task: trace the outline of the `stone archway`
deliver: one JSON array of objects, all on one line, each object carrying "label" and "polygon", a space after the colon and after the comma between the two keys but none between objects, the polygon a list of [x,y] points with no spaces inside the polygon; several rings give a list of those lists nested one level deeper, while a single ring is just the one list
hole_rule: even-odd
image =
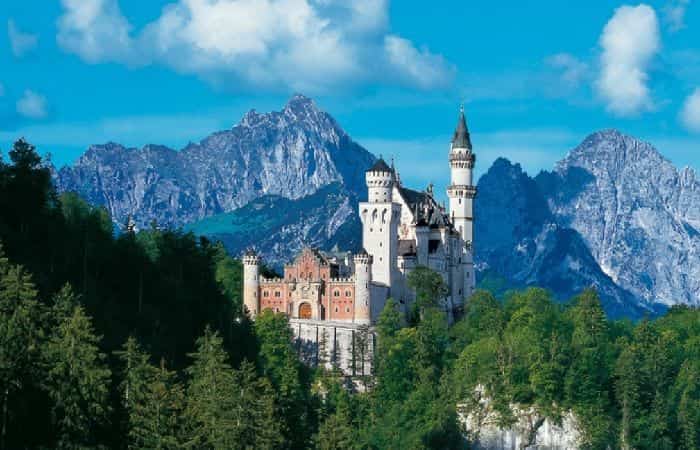
[{"label": "stone archway", "polygon": [[312,317],[312,311],[311,304],[309,303],[304,302],[299,305],[298,316],[301,319],[311,319]]}]

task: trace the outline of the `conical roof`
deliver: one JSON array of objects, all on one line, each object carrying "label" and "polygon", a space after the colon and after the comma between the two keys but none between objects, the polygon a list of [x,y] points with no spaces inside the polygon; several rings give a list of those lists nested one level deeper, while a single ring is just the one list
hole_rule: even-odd
[{"label": "conical roof", "polygon": [[472,146],[469,132],[467,127],[466,120],[463,107],[461,108],[457,126],[452,140],[452,148],[465,148],[471,150]]},{"label": "conical roof", "polygon": [[382,158],[379,158],[376,162],[371,168],[366,171],[369,172],[386,172],[390,173],[393,172],[392,170]]}]

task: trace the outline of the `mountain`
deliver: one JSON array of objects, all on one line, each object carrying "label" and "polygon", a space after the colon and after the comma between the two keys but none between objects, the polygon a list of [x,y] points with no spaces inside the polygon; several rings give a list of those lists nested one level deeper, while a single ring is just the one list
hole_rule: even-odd
[{"label": "mountain", "polygon": [[536,181],[523,172],[519,164],[514,164],[500,157],[479,180],[475,208],[477,218],[475,222],[476,258],[480,286],[501,293],[507,289],[534,286],[544,287],[550,290],[561,300],[567,300],[588,287],[594,286],[601,295],[604,307],[610,316],[641,317],[645,312],[631,293],[620,287],[606,274],[600,268],[579,232],[562,224],[549,208],[547,199]]},{"label": "mountain", "polygon": [[304,198],[331,184],[339,183],[342,188],[339,194],[349,198],[365,192],[364,171],[374,163],[375,157],[353,141],[330,115],[318,109],[311,99],[296,94],[281,111],[261,114],[251,109],[235,127],[211,135],[178,151],[160,145],[148,145],[140,149],[128,148],[115,143],[92,146],[71,166],[61,168],[54,177],[59,191],[75,191],[92,203],[106,206],[117,224],[124,224],[131,214],[137,225],[143,227],[154,221],[161,226],[181,226],[211,216],[233,211],[261,197],[272,196],[294,200]]},{"label": "mountain", "polygon": [[700,187],[693,170],[686,168],[679,171],[652,146],[615,130],[605,130],[590,135],[549,172],[545,171],[531,179],[519,166],[500,158],[479,181],[476,204],[477,260],[484,284],[505,289],[512,286],[538,285],[549,288],[560,298],[567,298],[583,287],[594,286],[601,292],[607,312],[612,315],[638,317],[645,314],[655,314],[675,304],[700,305]]},{"label": "mountain", "polygon": [[349,251],[358,251],[361,247],[361,226],[356,210],[358,199],[355,195],[349,193],[337,182],[320,189],[309,196],[294,200],[274,195],[263,196],[234,211],[209,217],[186,226],[186,230],[222,241],[231,254],[240,254],[253,242],[265,261],[278,269],[281,264],[288,261],[291,255],[295,255],[306,245],[327,249],[336,247]]},{"label": "mountain", "polygon": [[[564,301],[589,286],[597,287],[609,315],[636,317],[656,313],[674,304],[700,305],[700,187],[692,169],[678,170],[648,144],[610,129],[590,135],[553,168],[531,178],[519,165],[499,158],[479,180],[476,201],[476,257],[480,285],[501,292],[513,287],[543,286]],[[178,151],[153,144],[136,150],[113,143],[91,146],[75,164],[53,173],[60,191],[75,191],[94,204],[105,205],[117,224],[123,224],[131,214],[140,228],[154,221],[163,226],[176,226],[223,241],[234,255],[253,244],[271,265],[278,267],[304,245],[352,250],[360,248],[361,231],[356,211],[357,202],[366,196],[364,170],[375,162],[375,157],[352,140],[330,115],[318,109],[311,99],[296,94],[280,112],[258,113],[252,109],[231,129],[217,132]]]},{"label": "mountain", "polygon": [[613,130],[607,130],[590,135],[558,164],[552,173],[544,173],[537,177],[545,192],[549,192],[548,203],[558,222],[575,230],[580,234],[601,268],[619,286],[629,291],[645,305],[661,304],[668,306],[680,303],[700,306],[700,193],[700,185],[693,170],[689,168],[678,170],[651,145]]}]

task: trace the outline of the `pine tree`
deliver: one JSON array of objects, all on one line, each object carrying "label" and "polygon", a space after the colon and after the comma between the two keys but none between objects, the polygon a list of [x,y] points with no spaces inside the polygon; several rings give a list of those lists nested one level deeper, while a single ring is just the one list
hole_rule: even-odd
[{"label": "pine tree", "polygon": [[279,421],[275,414],[274,392],[270,383],[263,377],[258,377],[253,365],[245,360],[239,369],[234,372],[233,420],[237,425],[237,430],[235,438],[238,448],[252,449],[259,448],[279,448],[283,443],[283,438],[281,433]]},{"label": "pine tree", "polygon": [[180,418],[184,405],[184,394],[180,385],[176,382],[174,373],[166,369],[162,361],[160,369],[150,365],[148,353],[143,352],[134,338],[130,337],[125,344],[122,351],[116,353],[124,365],[123,380],[121,385],[122,401],[127,414],[127,431],[130,448],[141,448],[164,449],[179,447],[179,440],[178,431],[180,427]]},{"label": "pine tree", "polygon": [[37,291],[28,273],[20,266],[10,266],[0,249],[0,422],[0,449],[4,449],[8,430],[10,398],[20,392],[37,377],[39,369],[39,350],[42,338],[41,310],[37,298]]},{"label": "pine tree", "polygon": [[193,359],[192,365],[186,370],[190,378],[187,390],[187,401],[185,411],[188,433],[186,444],[191,447],[221,449],[237,447],[236,437],[240,426],[233,417],[236,406],[233,391],[235,383],[234,371],[228,362],[228,358],[224,349],[222,339],[207,326],[203,336],[196,341],[196,351],[189,356]]},{"label": "pine tree", "polygon": [[94,446],[98,443],[98,433],[107,424],[110,411],[109,398],[110,371],[105,362],[105,356],[98,348],[100,338],[94,333],[90,317],[86,313],[81,305],[73,306],[72,311],[65,305],[77,303],[75,297],[68,295],[58,297],[53,310],[59,320],[44,348],[44,358],[47,369],[45,383],[47,392],[52,402],[52,416],[56,434],[56,448],[72,448]]},{"label": "pine tree", "polygon": [[307,399],[308,388],[302,383],[302,368],[292,344],[292,332],[286,317],[281,314],[275,314],[268,310],[259,315],[255,322],[255,332],[260,344],[259,360],[263,373],[271,382],[276,394],[276,404],[283,422],[282,433],[288,445],[294,447],[302,447],[306,445],[306,440],[310,437],[308,404]]}]

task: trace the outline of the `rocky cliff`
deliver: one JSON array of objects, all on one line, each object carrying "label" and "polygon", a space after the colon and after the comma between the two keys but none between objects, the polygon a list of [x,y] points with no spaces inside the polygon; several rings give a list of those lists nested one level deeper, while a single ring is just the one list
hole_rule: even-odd
[{"label": "rocky cliff", "polygon": [[148,145],[140,149],[127,148],[115,143],[91,146],[73,166],[61,168],[56,175],[56,183],[60,191],[75,191],[92,203],[106,206],[116,223],[123,224],[131,214],[140,227],[155,221],[162,226],[178,226],[237,209],[260,197],[271,195],[294,200],[308,196],[333,183],[339,183],[347,193],[364,193],[364,170],[373,164],[375,157],[355,143],[330,115],[318,109],[311,99],[298,95],[293,97],[281,111],[262,114],[252,110],[245,115],[237,126],[211,135],[178,151],[158,145]]}]

